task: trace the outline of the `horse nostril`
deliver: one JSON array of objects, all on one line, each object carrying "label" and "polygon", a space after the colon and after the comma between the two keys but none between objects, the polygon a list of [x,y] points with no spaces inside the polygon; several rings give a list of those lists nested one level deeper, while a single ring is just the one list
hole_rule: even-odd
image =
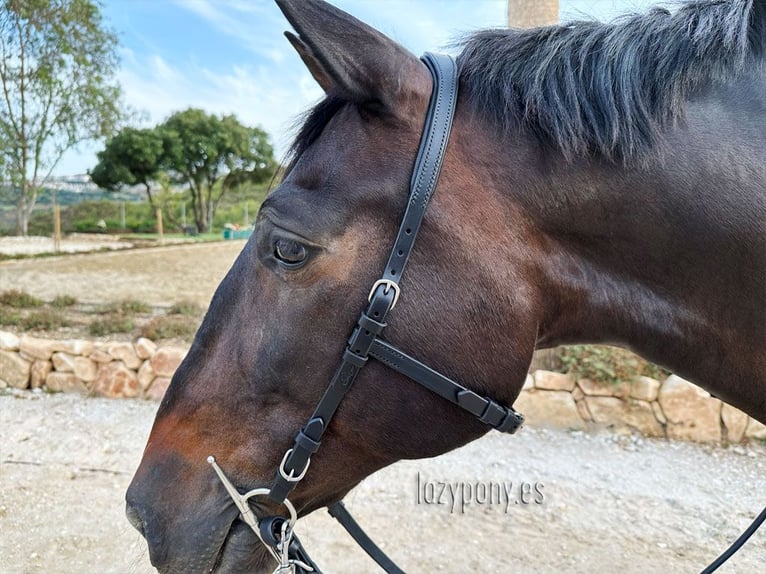
[{"label": "horse nostril", "polygon": [[139,515],[138,511],[129,503],[126,503],[126,515],[128,520],[131,524],[141,535],[145,537],[145,527],[144,522]]}]

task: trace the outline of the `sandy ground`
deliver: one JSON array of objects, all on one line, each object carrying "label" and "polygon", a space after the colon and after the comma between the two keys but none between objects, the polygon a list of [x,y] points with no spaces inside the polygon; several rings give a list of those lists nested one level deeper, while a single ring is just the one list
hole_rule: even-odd
[{"label": "sandy ground", "polygon": [[242,240],[202,243],[112,252],[104,252],[37,259],[0,261],[0,290],[21,289],[47,301],[59,295],[70,295],[85,303],[101,303],[126,299],[137,299],[153,305],[167,305],[184,300],[193,301],[207,308],[214,291],[246,243]]},{"label": "sandy ground", "polygon": [[[734,539],[766,502],[766,451],[759,445],[726,449],[621,436],[558,432],[527,428],[513,438],[494,433],[466,447],[437,459],[401,462],[372,476],[349,496],[346,503],[365,527],[408,572],[635,573],[698,572]],[[137,465],[157,404],[140,401],[89,399],[68,395],[6,392],[0,396],[0,571],[4,574],[53,572],[63,574],[103,573],[136,574],[152,572],[142,538],[130,528],[123,514],[123,494]],[[376,572],[375,567],[326,514],[316,513],[299,524],[298,533],[320,566],[333,573]],[[438,505],[432,499],[440,482],[468,484],[511,483],[509,499],[460,508],[460,498],[453,508],[446,493]],[[759,532],[721,573],[763,573],[766,562],[766,533]],[[542,504],[521,496],[522,483],[541,484]]]}]

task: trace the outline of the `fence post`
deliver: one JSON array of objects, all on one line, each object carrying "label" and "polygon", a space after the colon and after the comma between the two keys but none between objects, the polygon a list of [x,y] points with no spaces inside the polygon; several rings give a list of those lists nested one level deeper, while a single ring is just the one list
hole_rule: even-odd
[{"label": "fence post", "polygon": [[163,225],[162,212],[161,208],[156,208],[157,224],[157,229],[159,236],[159,241],[160,245],[164,244],[164,238]]},{"label": "fence post", "polygon": [[54,252],[60,252],[61,230],[61,215],[60,206],[58,203],[54,203]]}]

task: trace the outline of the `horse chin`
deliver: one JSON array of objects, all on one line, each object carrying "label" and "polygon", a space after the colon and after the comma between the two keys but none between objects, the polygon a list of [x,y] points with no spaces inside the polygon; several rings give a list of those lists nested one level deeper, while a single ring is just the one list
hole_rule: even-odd
[{"label": "horse chin", "polygon": [[232,525],[219,552],[215,567],[211,570],[216,574],[254,574],[271,573],[275,565],[274,560],[247,524],[237,519]]}]

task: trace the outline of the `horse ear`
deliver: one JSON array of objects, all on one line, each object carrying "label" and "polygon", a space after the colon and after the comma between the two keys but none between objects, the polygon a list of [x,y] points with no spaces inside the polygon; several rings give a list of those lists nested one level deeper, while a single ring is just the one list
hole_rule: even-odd
[{"label": "horse ear", "polygon": [[401,46],[376,30],[344,12],[321,0],[276,0],[279,7],[298,34],[285,33],[288,39],[299,54],[313,76],[325,91],[355,103],[373,107],[381,106],[389,111],[396,110],[401,99],[406,99],[414,93],[430,94],[431,84],[427,70],[417,57]]},{"label": "horse ear", "polygon": [[291,44],[295,49],[314,78],[325,92],[329,92],[333,86],[333,82],[309,47],[297,36],[291,32],[285,30],[284,34]]}]

